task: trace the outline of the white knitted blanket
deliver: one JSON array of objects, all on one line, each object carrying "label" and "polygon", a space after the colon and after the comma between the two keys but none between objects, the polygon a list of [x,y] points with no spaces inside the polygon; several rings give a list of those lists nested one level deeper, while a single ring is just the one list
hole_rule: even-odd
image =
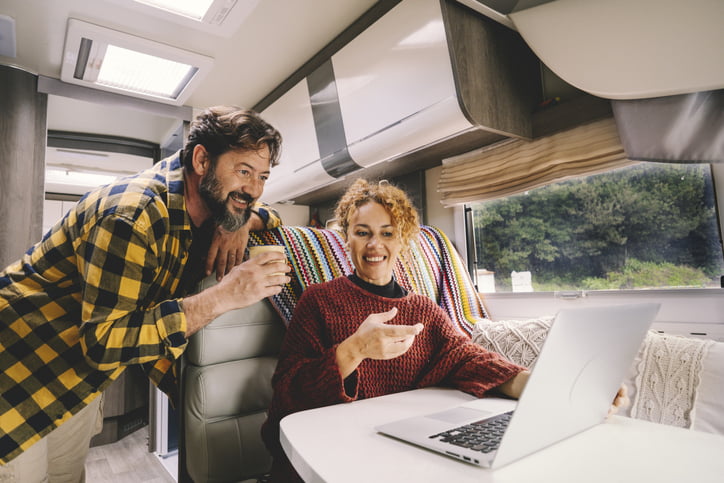
[{"label": "white knitted blanket", "polygon": [[688,338],[650,332],[644,342],[635,382],[636,390],[631,410],[631,417],[681,427],[690,428],[695,416],[693,411],[700,379],[703,361],[709,348],[714,342],[710,340]]}]

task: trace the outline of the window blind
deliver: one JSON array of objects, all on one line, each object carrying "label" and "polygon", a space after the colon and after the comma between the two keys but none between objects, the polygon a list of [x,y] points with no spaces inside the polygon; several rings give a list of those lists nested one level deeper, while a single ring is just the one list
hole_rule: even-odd
[{"label": "window blind", "polygon": [[531,141],[517,139],[504,141],[469,153],[443,160],[442,171],[438,186],[443,206],[448,207],[476,201],[495,199],[526,191],[556,181],[605,171],[633,163],[627,158],[619,138],[613,118],[607,118]]}]

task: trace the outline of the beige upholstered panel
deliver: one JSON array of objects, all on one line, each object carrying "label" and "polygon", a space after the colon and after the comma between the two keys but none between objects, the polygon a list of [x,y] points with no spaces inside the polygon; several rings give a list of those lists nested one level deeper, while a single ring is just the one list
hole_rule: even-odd
[{"label": "beige upholstered panel", "polygon": [[266,411],[272,396],[271,380],[277,361],[275,357],[258,357],[207,366],[188,366],[185,375],[186,387],[184,394],[186,465],[188,473],[195,483],[230,481],[238,481],[268,472],[272,461],[260,438],[261,426],[266,417]]},{"label": "beige upholstered panel", "polygon": [[285,329],[284,324],[268,302],[264,300],[251,306],[222,314],[210,324],[190,338],[185,354],[189,364],[206,365],[270,354],[276,354]]},{"label": "beige upholstered panel", "polygon": [[[261,440],[260,432],[272,394],[271,379],[277,363],[277,356],[285,328],[283,323],[268,301],[264,300],[249,307],[225,313],[190,338],[185,355],[181,403],[184,458],[182,462],[194,483],[240,481],[267,473],[271,464],[271,458]],[[202,289],[216,282],[210,277],[205,280]]]}]

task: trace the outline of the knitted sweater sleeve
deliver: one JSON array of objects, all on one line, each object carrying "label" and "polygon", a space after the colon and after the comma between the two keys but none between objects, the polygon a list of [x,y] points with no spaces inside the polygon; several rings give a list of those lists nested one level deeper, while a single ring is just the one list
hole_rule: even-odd
[{"label": "knitted sweater sleeve", "polygon": [[427,323],[425,329],[434,347],[432,351],[433,355],[429,370],[419,382],[419,387],[438,386],[444,386],[453,387],[481,398],[485,393],[509,380],[525,368],[510,362],[499,354],[487,350],[475,343],[467,337],[457,332],[453,324],[443,310],[438,310],[435,318]]}]

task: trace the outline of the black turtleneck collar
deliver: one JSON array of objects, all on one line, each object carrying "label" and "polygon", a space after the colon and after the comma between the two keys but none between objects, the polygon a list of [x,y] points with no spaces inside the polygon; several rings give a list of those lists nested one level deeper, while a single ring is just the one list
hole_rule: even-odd
[{"label": "black turtleneck collar", "polygon": [[351,281],[361,288],[376,295],[388,298],[401,298],[407,295],[407,291],[403,287],[398,284],[394,278],[386,285],[376,285],[365,281],[356,275],[356,273],[353,273],[347,276]]}]

